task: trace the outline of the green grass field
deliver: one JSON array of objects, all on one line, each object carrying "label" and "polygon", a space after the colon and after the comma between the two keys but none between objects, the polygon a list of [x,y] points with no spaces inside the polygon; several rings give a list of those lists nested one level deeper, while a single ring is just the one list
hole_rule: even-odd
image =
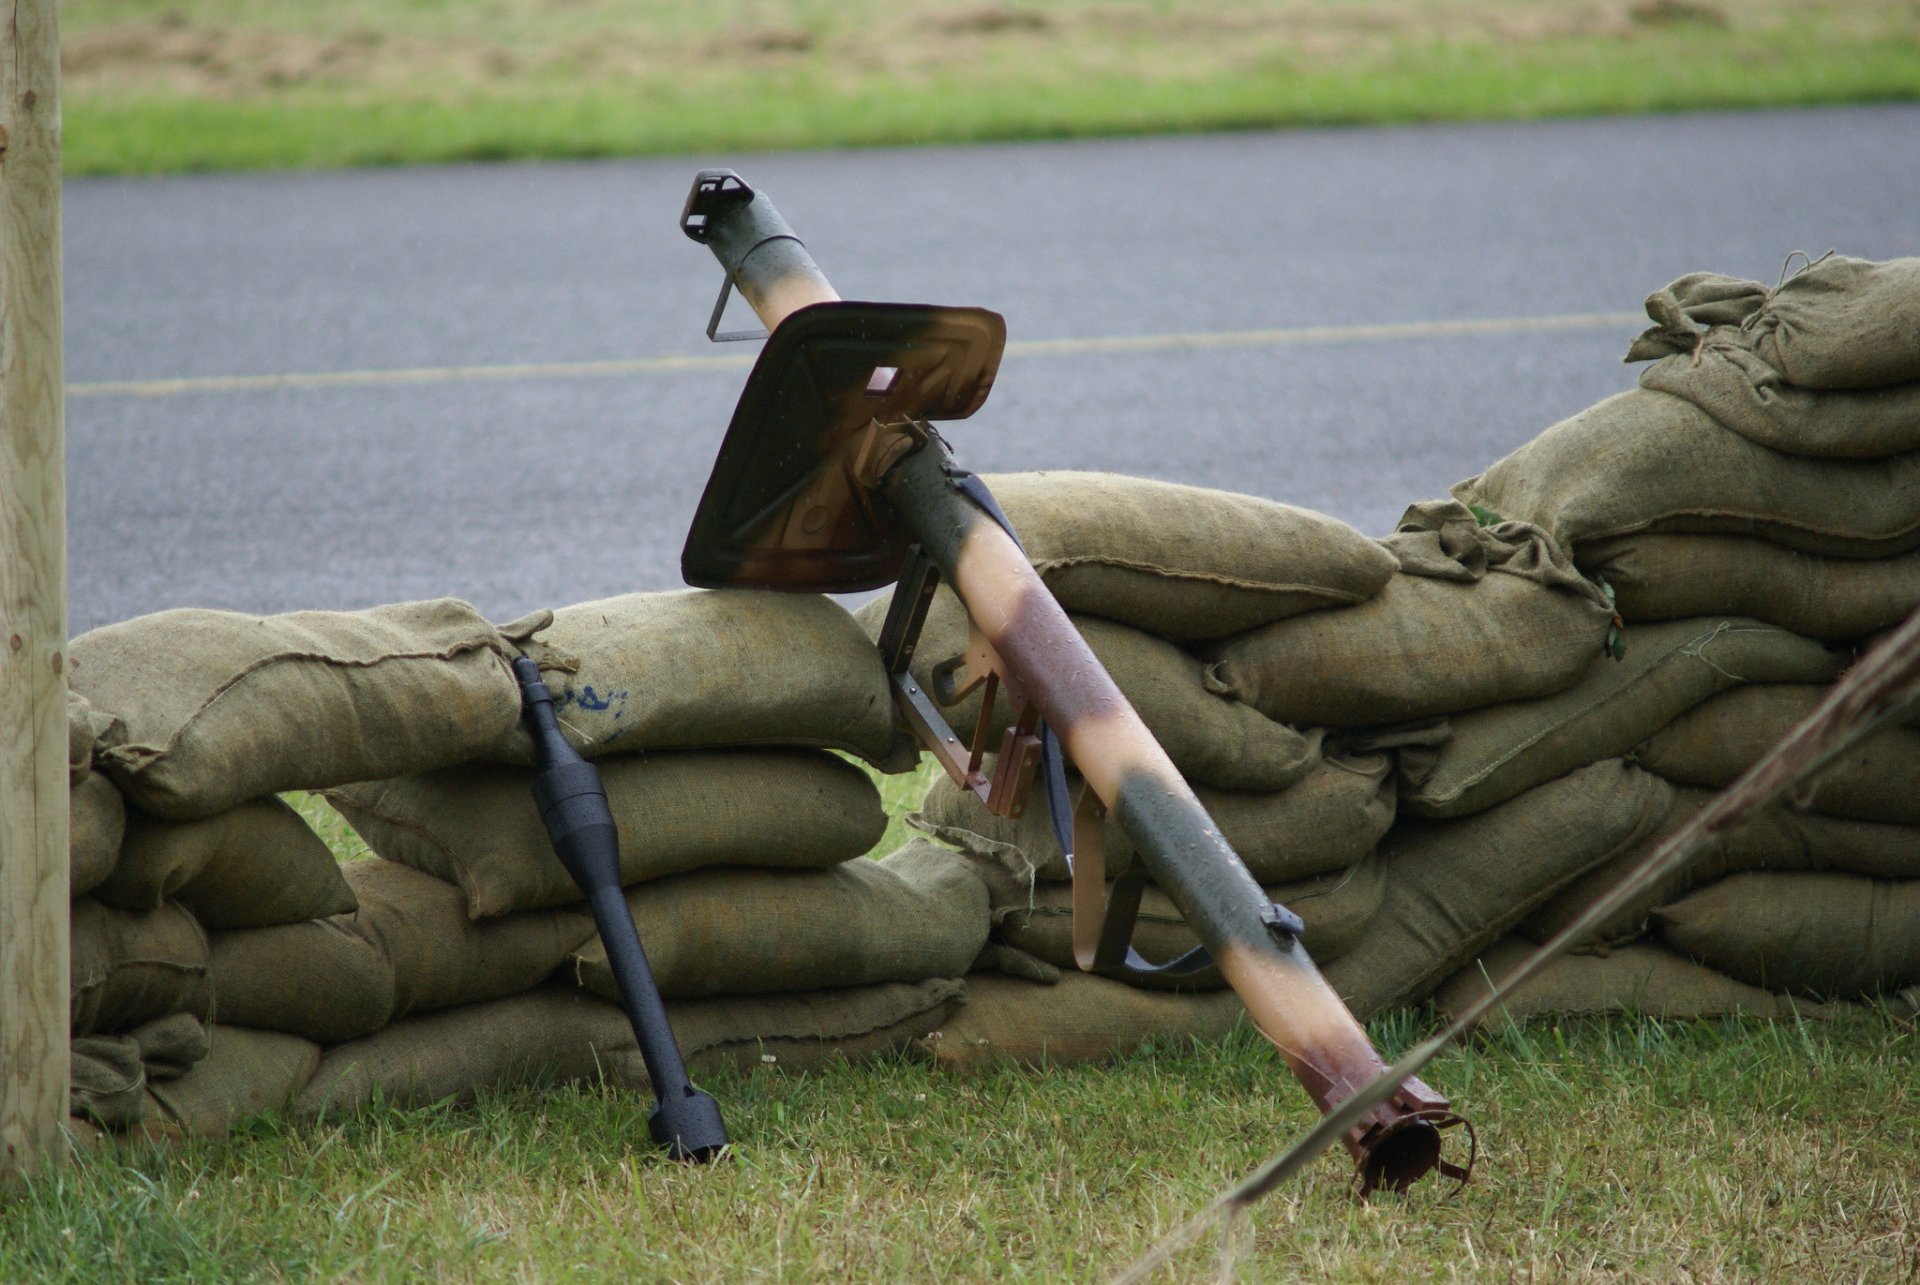
[{"label": "green grass field", "polygon": [[1920,96],[1920,10],[1907,0],[1314,0],[842,0],[739,0],[701,5],[605,0],[499,0],[246,4],[233,0],[70,0],[63,14],[66,165],[75,174],[809,148],[1344,123],[1536,116],[1906,99]]}]

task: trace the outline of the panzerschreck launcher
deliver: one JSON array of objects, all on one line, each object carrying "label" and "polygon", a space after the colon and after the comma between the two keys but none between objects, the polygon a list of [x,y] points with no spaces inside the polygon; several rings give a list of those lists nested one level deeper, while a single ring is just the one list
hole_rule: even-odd
[{"label": "panzerschreck launcher", "polygon": [[[1116,976],[1153,972],[1178,976],[1215,964],[1324,1113],[1385,1070],[1362,1029],[1322,977],[1300,943],[1301,919],[1269,900],[1031,566],[1010,526],[981,481],[961,468],[931,421],[969,417],[988,397],[1005,341],[1004,319],[986,309],[842,301],[770,202],[728,170],[698,174],[682,215],[683,232],[712,249],[727,275],[707,333],[716,336],[729,291],[736,288],[768,328],[767,343],[747,381],[682,555],[685,579],[692,585],[848,593],[898,582],[880,643],[901,713],[950,775],[1000,815],[1019,815],[1038,770],[1064,850],[1072,854],[1075,953],[1081,968]],[[1413,1078],[1345,1135],[1364,1189],[1405,1187],[1436,1168],[1459,1177],[1465,1171],[1441,1159],[1442,1130],[1460,1122],[1444,1098]],[[1147,876],[1172,898],[1204,946],[1165,965],[1151,965],[1130,948],[1135,912]],[[931,695],[908,672],[921,624],[942,579],[957,593],[972,623],[969,650],[936,666]],[[1097,836],[1110,809],[1142,855],[1133,874],[1108,887]],[[984,684],[982,712],[970,744],[962,742],[938,710]],[[1012,709],[990,780],[983,770],[996,694]],[[1085,781],[1076,802],[1067,800],[1066,760]]]}]

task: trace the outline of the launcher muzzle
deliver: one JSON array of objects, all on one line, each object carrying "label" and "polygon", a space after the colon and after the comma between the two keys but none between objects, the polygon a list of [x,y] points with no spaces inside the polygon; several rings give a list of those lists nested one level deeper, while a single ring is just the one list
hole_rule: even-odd
[{"label": "launcher muzzle", "polygon": [[[707,334],[716,339],[759,337],[716,334],[731,290],[737,289],[767,326],[768,340],[745,386],[683,552],[683,576],[692,585],[848,593],[899,582],[880,642],[900,713],[953,779],[1002,816],[1022,813],[1037,768],[1044,779],[1057,832],[1072,864],[1075,954],[1081,968],[1114,976],[1183,975],[1216,965],[1323,1113],[1385,1071],[1384,1063],[1300,944],[1300,917],[1270,901],[1042,582],[981,480],[961,469],[931,421],[969,417],[989,395],[1006,337],[1003,318],[987,309],[842,301],[771,203],[727,169],[698,174],[680,220],[684,233],[711,248],[727,273]],[[1406,1187],[1437,1167],[1458,1177],[1465,1171],[1441,1159],[1441,1130],[1462,1122],[1441,1095],[1413,1077],[1344,1136],[1365,1190]],[[908,672],[922,623],[941,580],[951,585],[971,619],[970,647],[962,656],[942,659],[931,697]],[[1156,966],[1129,945],[1141,888],[1149,876],[1174,902],[1203,944],[1199,952]],[[1131,872],[1109,887],[1098,842],[1101,819],[1110,809],[1141,855]],[[939,710],[984,685],[979,726],[964,744]],[[1003,694],[1012,711],[990,778],[983,769],[995,698]],[[1069,760],[1085,781],[1077,801],[1068,801],[1064,766]]]}]

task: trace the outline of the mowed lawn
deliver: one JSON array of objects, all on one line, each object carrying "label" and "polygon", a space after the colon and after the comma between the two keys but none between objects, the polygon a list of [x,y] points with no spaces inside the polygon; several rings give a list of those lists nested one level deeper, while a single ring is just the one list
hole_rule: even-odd
[{"label": "mowed lawn", "polygon": [[63,7],[66,164],[73,174],[892,144],[1336,123],[1554,115],[1902,99],[1920,96],[1920,14],[1910,0],[1081,0],[733,0],[704,4],[591,0],[346,0],[249,5],[236,0],[73,0]]}]

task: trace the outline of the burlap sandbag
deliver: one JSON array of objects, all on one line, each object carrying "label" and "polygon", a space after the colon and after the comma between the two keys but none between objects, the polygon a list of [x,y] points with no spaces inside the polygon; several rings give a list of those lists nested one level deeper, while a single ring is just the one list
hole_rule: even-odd
[{"label": "burlap sandbag", "polygon": [[71,904],[70,1013],[72,1034],[118,1033],[174,1013],[189,1013],[203,1020],[211,1020],[212,995],[207,936],[199,924],[183,909],[170,905],[140,915],[111,909],[88,897]]},{"label": "burlap sandbag", "polygon": [[[330,1049],[296,1104],[300,1116],[335,1115],[364,1108],[377,1095],[399,1106],[471,1101],[481,1093],[535,1084],[602,1081],[642,1092],[651,1087],[631,1027],[620,1007],[572,988],[549,987],[501,1000],[455,1008],[398,1022],[372,1036]],[[775,996],[682,1001],[671,1006],[668,1016],[684,1060],[696,1074],[722,1066],[784,1065],[801,1070],[841,1057],[856,1061],[888,1051],[937,1024],[963,991],[957,981],[937,980]]]},{"label": "burlap sandbag", "polygon": [[1538,523],[1568,548],[1639,531],[1753,535],[1806,551],[1844,557],[1885,557],[1920,546],[1920,452],[1864,461],[1789,456],[1730,432],[1694,405],[1672,395],[1637,389],[1611,398],[1551,427],[1477,476],[1452,487],[1455,497],[1508,518]]},{"label": "burlap sandbag", "polygon": [[[1322,759],[1305,778],[1282,791],[1263,793],[1196,787],[1196,793],[1228,842],[1259,882],[1274,883],[1346,869],[1373,851],[1394,820],[1395,794],[1391,756],[1331,754]],[[907,822],[941,841],[1007,872],[1021,883],[1065,880],[1070,874],[1054,833],[1043,783],[1037,781],[1021,817],[997,817],[976,796],[942,775]],[[1116,875],[1131,867],[1136,849],[1111,813],[1101,825],[1107,870]],[[1077,790],[1078,780],[1070,773],[1070,790]]]},{"label": "burlap sandbag", "polygon": [[68,735],[68,764],[69,784],[74,785],[91,773],[93,754],[98,743],[113,731],[116,720],[112,715],[97,709],[79,692],[68,688],[66,700]]},{"label": "burlap sandbag", "polygon": [[1401,823],[1381,848],[1387,886],[1381,909],[1354,947],[1326,967],[1326,977],[1362,1021],[1397,1005],[1415,1003],[1569,882],[1633,846],[1660,824],[1670,808],[1673,787],[1616,759],[1595,763],[1463,821]]},{"label": "burlap sandbag", "polygon": [[1920,380],[1920,257],[1877,262],[1827,254],[1770,291],[1760,283],[1706,273],[1689,274],[1647,298],[1647,312],[1657,324],[1638,339],[1628,354],[1629,361],[1657,358],[1675,353],[1690,354],[1707,338],[1731,334],[1795,386],[1817,389],[1870,389]]},{"label": "burlap sandbag", "polygon": [[176,821],[209,816],[255,796],[428,770],[482,755],[511,731],[519,717],[519,692],[505,658],[510,642],[463,601],[444,599],[348,612],[300,612],[264,618],[200,609],[172,610],[92,631],[72,641],[74,688],[121,720],[96,753],[97,764],[145,811]]},{"label": "burlap sandbag", "polygon": [[[1651,736],[1636,752],[1640,763],[1649,770],[1680,784],[1723,789],[1787,735],[1828,694],[1825,686],[1777,683],[1731,689],[1687,712]],[[1920,728],[1888,727],[1855,744],[1795,792],[1795,803],[1826,814],[1904,825],[1920,824]]]},{"label": "burlap sandbag", "polygon": [[[824,868],[862,854],[880,839],[887,822],[878,792],[867,773],[827,752],[798,749],[694,752],[611,756],[596,763],[618,830],[623,885],[720,864],[805,869]],[[420,776],[368,782],[326,791],[326,797],[376,853],[461,886],[474,919],[567,903],[582,895],[555,855],[533,798],[531,770],[488,764],[470,764]]]},{"label": "burlap sandbag", "polygon": [[[961,975],[986,942],[989,925],[988,890],[961,855],[925,842],[915,842],[879,861],[855,860],[822,872],[712,870],[651,882],[632,889],[626,898],[658,989],[669,999],[807,990]],[[580,984],[609,1001],[621,998],[602,943],[597,934],[573,953],[572,966]]]},{"label": "burlap sandbag", "polygon": [[[1314,961],[1325,964],[1356,945],[1381,905],[1385,890],[1385,862],[1370,855],[1349,869],[1291,883],[1266,886],[1267,897],[1300,915],[1306,925],[1302,941]],[[1035,887],[1027,904],[997,908],[994,934],[1001,942],[1064,970],[1073,969],[1071,884],[1046,884]],[[1156,888],[1144,890],[1131,944],[1150,963],[1164,963],[1201,944],[1170,899]],[[1155,989],[1217,990],[1228,985],[1216,967],[1189,978],[1139,978],[1126,980]]]},{"label": "burlap sandbag", "polygon": [[212,952],[215,993],[225,1022],[301,1034],[327,1044],[355,1038],[411,1013],[498,998],[525,991],[553,973],[593,932],[592,918],[580,909],[529,911],[476,923],[468,917],[466,899],[460,888],[397,863],[375,859],[350,863],[344,869],[360,908],[354,913],[311,923],[217,935]]},{"label": "burlap sandbag", "polygon": [[1692,354],[1663,358],[1641,373],[1640,388],[1677,396],[1701,408],[1724,427],[1762,445],[1789,454],[1830,458],[1875,459],[1920,449],[1920,382],[1850,391],[1812,390],[1791,385],[1782,373],[1751,352],[1742,335],[1715,332]]},{"label": "burlap sandbag", "polygon": [[1185,992],[1148,991],[1077,971],[1063,973],[1056,985],[1045,985],[992,973],[968,975],[966,1002],[935,1029],[915,1042],[916,1050],[944,1068],[965,1073],[1006,1062],[1035,1066],[1065,1066],[1107,1061],[1130,1052],[1153,1038],[1183,1038],[1215,1042],[1230,1032],[1246,1011],[1233,991]]},{"label": "burlap sandbag", "polygon": [[1856,639],[1896,624],[1920,604],[1920,552],[1872,559],[1830,558],[1789,548],[1764,540],[1737,536],[1644,534],[1582,546],[1579,559],[1590,575],[1614,589],[1617,609],[1626,621],[1654,621],[1721,614],[1750,616],[1814,639]]},{"label": "burlap sandbag", "polygon": [[[587,757],[652,750],[763,746],[810,746],[846,750],[888,771],[908,770],[917,763],[917,749],[896,720],[884,667],[870,642],[838,602],[818,595],[732,589],[633,594],[558,609],[540,641],[578,662],[578,671],[545,673],[563,732]],[[523,730],[516,730],[494,753],[505,762],[530,763],[531,746]]]},{"label": "burlap sandbag", "polygon": [[[1824,1021],[1850,1014],[1846,1006],[1819,1003],[1778,994],[1747,985],[1659,945],[1651,943],[1625,947],[1604,955],[1563,955],[1519,987],[1478,1025],[1485,1027],[1518,1024],[1535,1017],[1627,1014],[1678,1019],[1745,1016],[1767,1019],[1809,1018]],[[1502,983],[1534,949],[1532,942],[1507,937],[1443,983],[1432,998],[1439,1011],[1451,1021]]]},{"label": "burlap sandbag", "polygon": [[220,1025],[212,1028],[209,1055],[175,1080],[149,1080],[147,1115],[172,1122],[190,1136],[221,1136],[243,1120],[290,1107],[322,1059],[319,1046],[290,1034]]},{"label": "burlap sandbag", "polygon": [[1250,496],[1113,474],[1062,471],[991,475],[984,478],[1049,589],[1069,611],[1109,618],[1166,638],[1216,639],[1301,612],[1364,601],[1378,591],[1396,568],[1392,555],[1342,521],[1311,511]]},{"label": "burlap sandbag", "polygon": [[[1682,868],[1656,881],[1582,939],[1583,946],[1608,946],[1633,940],[1645,934],[1652,911],[1679,898],[1694,888],[1735,873],[1750,871],[1837,871],[1888,879],[1920,879],[1920,844],[1913,828],[1829,817],[1777,805],[1711,837]],[[1577,879],[1522,920],[1517,931],[1532,940],[1545,943],[1636,867],[1655,847],[1716,797],[1715,791],[1678,787],[1669,814],[1649,837],[1632,849]]]},{"label": "burlap sandbag", "polygon": [[89,773],[70,785],[69,814],[69,896],[77,899],[94,890],[109,877],[119,856],[126,823],[126,808],[119,792],[105,776]]},{"label": "burlap sandbag", "polygon": [[70,1045],[69,1114],[88,1117],[108,1129],[127,1130],[145,1119],[148,1083],[176,1079],[206,1057],[211,1047],[206,1026],[192,1014],[178,1013],[140,1025],[124,1035],[86,1036],[73,1039]]},{"label": "burlap sandbag", "polygon": [[187,908],[209,929],[230,929],[298,922],[353,911],[355,900],[330,849],[296,811],[275,796],[246,801],[211,817],[184,823],[166,822],[134,811],[129,817],[119,861],[96,894],[103,903],[127,910],[146,910],[171,900]]},{"label": "burlap sandbag", "polygon": [[1491,806],[1586,763],[1624,754],[1696,705],[1741,683],[1823,682],[1836,676],[1851,657],[1776,627],[1745,619],[1707,618],[1640,626],[1626,632],[1622,658],[1596,658],[1576,685],[1542,698],[1496,704],[1452,717],[1452,739],[1434,750],[1401,754],[1403,809],[1423,816],[1464,816]]},{"label": "burlap sandbag", "polygon": [[[1203,664],[1170,642],[1109,621],[1083,616],[1074,622],[1087,644],[1175,764],[1190,781],[1226,789],[1270,791],[1283,789],[1306,776],[1318,761],[1318,743],[1227,696],[1221,686],[1209,678]],[[958,599],[943,586],[933,599],[912,666],[914,677],[930,692],[933,666],[966,650],[969,635],[966,615]],[[981,697],[977,691],[943,712],[962,738],[973,735]],[[889,598],[883,596],[861,608],[856,617],[876,638],[884,622]],[[1008,704],[997,700],[992,748],[1011,719]]]},{"label": "burlap sandbag", "polygon": [[1269,625],[1205,649],[1225,690],[1271,718],[1301,725],[1352,727],[1397,723],[1555,692],[1576,681],[1603,649],[1612,617],[1610,607],[1586,594],[1551,588],[1518,574],[1487,574],[1476,582],[1399,574],[1372,601],[1349,608],[1318,612]]},{"label": "burlap sandbag", "polygon": [[1653,913],[1661,936],[1671,946],[1742,981],[1767,988],[1842,998],[1889,992],[1920,981],[1920,880],[1875,880],[1848,874],[1747,873],[1729,876]]}]

